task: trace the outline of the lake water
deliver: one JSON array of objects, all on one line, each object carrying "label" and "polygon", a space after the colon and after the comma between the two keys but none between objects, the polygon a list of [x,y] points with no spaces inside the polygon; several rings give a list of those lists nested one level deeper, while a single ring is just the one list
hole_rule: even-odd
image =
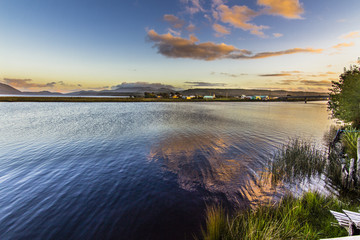
[{"label": "lake water", "polygon": [[203,219],[206,204],[222,203],[226,205],[243,205],[256,202],[267,194],[266,189],[260,189],[256,183],[256,179],[273,152],[292,137],[315,140],[321,143],[323,135],[332,122],[329,118],[325,102],[293,103],[281,102],[205,103],[0,103],[0,239],[192,239],[193,233],[198,232]]}]

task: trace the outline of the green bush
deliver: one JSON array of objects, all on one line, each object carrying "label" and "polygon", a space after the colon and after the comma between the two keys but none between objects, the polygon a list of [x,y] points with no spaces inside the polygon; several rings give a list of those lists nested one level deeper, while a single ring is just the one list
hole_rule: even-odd
[{"label": "green bush", "polygon": [[360,136],[360,134],[357,130],[357,129],[350,127],[348,127],[344,132],[341,140],[344,146],[346,154],[347,153],[350,159],[351,158],[357,159],[357,140]]}]

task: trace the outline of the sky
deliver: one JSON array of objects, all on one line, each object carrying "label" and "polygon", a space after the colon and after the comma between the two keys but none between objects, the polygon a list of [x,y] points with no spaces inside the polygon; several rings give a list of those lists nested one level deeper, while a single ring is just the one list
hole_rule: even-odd
[{"label": "sky", "polygon": [[344,68],[357,63],[360,52],[360,1],[356,0],[207,0],[117,0],[0,0],[0,82],[7,84],[24,91],[49,91],[68,92],[80,90],[95,90],[112,89],[118,86],[129,86],[166,85],[177,89],[208,88],[277,89],[326,92],[331,86],[331,81],[337,81]]}]

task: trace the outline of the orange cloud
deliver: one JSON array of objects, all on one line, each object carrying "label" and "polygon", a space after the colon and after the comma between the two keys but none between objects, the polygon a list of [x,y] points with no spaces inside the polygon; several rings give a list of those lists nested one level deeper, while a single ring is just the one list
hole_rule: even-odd
[{"label": "orange cloud", "polygon": [[327,87],[331,86],[331,81],[327,80],[315,81],[317,80],[293,80],[287,79],[289,80],[282,80],[278,82],[277,82],[274,84],[281,85],[299,85],[310,86]]},{"label": "orange cloud", "polygon": [[190,23],[186,28],[187,31],[192,32],[196,29],[196,26],[194,24]]},{"label": "orange cloud", "polygon": [[297,83],[297,80],[282,80],[280,81],[275,83],[275,84],[280,85],[291,85]]},{"label": "orange cloud", "polygon": [[190,39],[185,39],[180,37],[174,36],[169,33],[161,35],[152,30],[148,30],[148,40],[154,43],[154,47],[159,51],[157,52],[167,57],[174,58],[188,58],[204,60],[229,59],[256,59],[284,55],[299,53],[321,53],[323,49],[303,48],[296,48],[273,52],[265,52],[254,54],[250,51],[243,49],[239,49],[231,45],[227,45],[223,43],[217,44],[212,42],[198,43],[198,39],[194,35],[190,35]]},{"label": "orange cloud", "polygon": [[273,33],[273,36],[276,38],[282,37],[284,35],[280,33]]},{"label": "orange cloud", "polygon": [[305,13],[303,8],[299,2],[299,0],[257,0],[257,5],[261,5],[266,7],[265,12],[272,15],[277,15],[290,19],[301,19],[301,14]]},{"label": "orange cloud", "polygon": [[289,73],[278,73],[274,74],[261,74],[257,76],[266,77],[276,77],[287,76],[291,76],[291,74]]},{"label": "orange cloud", "polygon": [[347,39],[352,38],[359,38],[360,36],[360,31],[355,31],[351,32],[340,37],[343,38]]},{"label": "orange cloud", "polygon": [[310,80],[301,80],[300,83],[304,85],[319,86],[331,86],[331,81],[324,80],[320,81]]},{"label": "orange cloud", "polygon": [[302,73],[302,71],[295,70],[293,71],[282,71],[282,73],[287,73],[292,74],[296,73],[294,74],[298,73]]},{"label": "orange cloud", "polygon": [[191,42],[193,42],[194,43],[199,41],[199,40],[194,34],[190,34],[189,38]]},{"label": "orange cloud", "polygon": [[[282,71],[279,73],[261,74],[257,76],[266,77],[282,77],[286,76],[288,80],[289,79],[295,80],[297,81],[304,80],[304,82],[301,83],[306,83],[305,81],[314,81],[314,83],[318,83],[320,81],[316,80],[305,80],[303,79],[306,78],[320,78],[324,79],[325,76],[326,78],[330,75],[338,74],[335,72],[329,72],[331,71],[321,73],[311,74],[305,74],[304,72],[300,71]],[[324,84],[325,86],[325,82],[321,82]]]},{"label": "orange cloud", "polygon": [[194,35],[190,35],[190,39],[185,39],[180,37],[176,37],[170,34],[171,33],[161,35],[157,34],[154,30],[148,30],[148,39],[155,43],[155,47],[157,48],[159,53],[167,57],[176,58],[189,58],[207,60],[211,60],[220,59],[228,56],[234,53],[243,51],[238,49],[233,46],[222,43],[221,44],[217,44],[210,42],[195,44],[198,40]]},{"label": "orange cloud", "polygon": [[237,56],[231,57],[236,59],[238,58],[242,58],[257,59],[271,57],[283,55],[286,55],[298,53],[320,53],[324,50],[322,49],[304,48],[292,48],[294,49],[289,49],[280,51],[272,52],[266,52],[258,53],[254,55],[250,56]]},{"label": "orange cloud", "polygon": [[339,49],[346,47],[349,47],[354,46],[354,42],[349,42],[351,43],[340,43],[332,47],[332,48]]},{"label": "orange cloud", "polygon": [[228,84],[222,83],[217,83],[201,82],[192,82],[188,81],[183,83],[186,83],[184,84],[190,85],[197,87],[208,87],[221,86],[225,86]]},{"label": "orange cloud", "polygon": [[259,26],[248,22],[260,14],[250,9],[246,6],[237,6],[237,5],[230,8],[228,6],[224,5],[219,5],[217,8],[218,14],[220,18],[220,20],[224,23],[228,23],[237,28],[240,28],[247,31],[250,31],[252,34],[264,37],[266,35],[261,31],[266,28],[267,30],[268,26],[259,25]]},{"label": "orange cloud", "polygon": [[184,26],[185,22],[177,17],[173,15],[169,14],[165,14],[163,18],[163,19],[168,22],[173,26],[171,27],[178,28],[182,28]]},{"label": "orange cloud", "polygon": [[214,25],[213,23],[213,29],[220,35],[216,35],[219,36],[227,34],[231,34],[230,33],[229,29],[228,29],[225,27],[219,24],[215,23]]}]

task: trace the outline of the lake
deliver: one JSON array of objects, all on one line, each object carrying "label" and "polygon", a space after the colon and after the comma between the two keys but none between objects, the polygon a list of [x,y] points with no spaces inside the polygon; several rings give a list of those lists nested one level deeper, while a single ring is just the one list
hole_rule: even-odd
[{"label": "lake", "polygon": [[261,189],[256,185],[257,178],[275,150],[292,138],[312,139],[321,145],[323,136],[333,121],[329,119],[326,102],[222,102],[210,102],[192,103],[0,103],[0,239],[192,239],[194,233],[199,232],[206,206],[218,203],[235,206],[254,204],[268,194],[265,189]]}]

